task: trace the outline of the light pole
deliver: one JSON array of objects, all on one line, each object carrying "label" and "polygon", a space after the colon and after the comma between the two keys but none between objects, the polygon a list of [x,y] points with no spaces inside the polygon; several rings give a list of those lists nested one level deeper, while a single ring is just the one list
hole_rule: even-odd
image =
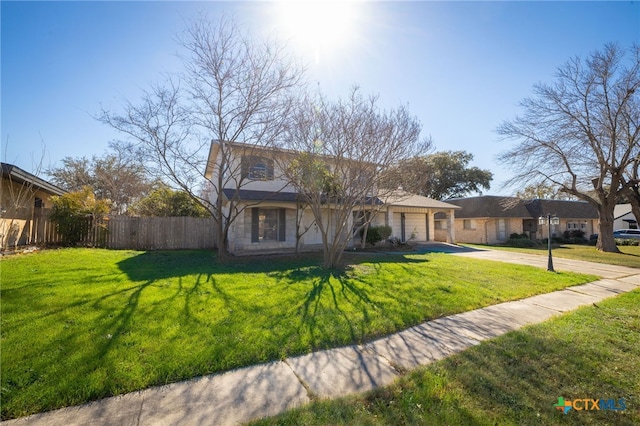
[{"label": "light pole", "polygon": [[552,254],[551,235],[551,225],[559,225],[559,218],[550,214],[545,215],[547,216],[540,216],[538,220],[538,224],[541,225],[547,224],[548,228],[548,265],[547,270],[551,272],[555,272],[553,266]]}]

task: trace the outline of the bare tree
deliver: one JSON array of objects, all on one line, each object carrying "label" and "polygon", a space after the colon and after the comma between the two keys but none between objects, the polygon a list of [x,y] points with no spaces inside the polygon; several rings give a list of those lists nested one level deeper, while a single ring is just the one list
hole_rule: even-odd
[{"label": "bare tree", "polygon": [[104,110],[100,117],[102,121],[132,137],[149,170],[175,187],[187,192],[210,212],[217,222],[216,234],[219,260],[224,260],[227,254],[229,228],[236,217],[242,213],[246,205],[239,203],[239,191],[228,197],[223,196],[223,190],[229,188],[241,189],[247,179],[236,157],[235,144],[242,143],[247,150],[252,146],[259,149],[273,145],[281,133],[290,113],[292,92],[300,86],[305,71],[287,55],[283,46],[272,40],[258,40],[243,34],[235,20],[224,17],[215,26],[202,17],[191,22],[180,43],[188,53],[183,58],[185,72],[169,79],[164,86],[156,86],[145,93],[140,104],[126,103],[122,114],[114,114]]},{"label": "bare tree", "polygon": [[62,159],[62,166],[48,169],[47,174],[51,176],[52,182],[70,192],[83,191],[87,186],[91,187],[96,197],[101,200],[109,200],[113,214],[125,214],[130,205],[144,196],[151,190],[153,183],[146,174],[145,169],[131,145],[123,142],[111,142],[109,145],[110,149],[103,157],[94,156],[90,159],[84,157],[78,158],[66,157]]},{"label": "bare tree", "polygon": [[47,175],[49,175],[51,182],[68,191],[81,191],[85,186],[95,187],[95,176],[94,178],[92,161],[86,157],[75,158],[71,157],[65,157],[61,160],[62,164],[60,167],[53,167],[46,170]]},{"label": "bare tree", "polygon": [[[302,102],[293,115],[294,123],[288,130],[284,143],[293,153],[286,167],[281,167],[301,199],[313,212],[315,223],[321,235],[325,267],[334,269],[339,263],[343,252],[353,235],[353,212],[374,210],[380,206],[379,197],[383,199],[388,191],[382,183],[386,170],[403,159],[416,154],[420,148],[425,149],[424,143],[420,144],[421,124],[402,107],[389,111],[379,110],[376,97],[364,98],[356,86],[345,101],[330,102],[325,97],[309,98]],[[367,226],[366,220],[360,227]]]},{"label": "bare tree", "polygon": [[562,188],[558,188],[553,185],[542,183],[535,185],[528,185],[526,186],[515,194],[516,198],[527,200],[534,199],[567,200],[575,200],[576,197],[563,191]]},{"label": "bare tree", "polygon": [[498,126],[498,134],[520,142],[500,156],[501,161],[511,166],[516,173],[509,183],[548,183],[593,205],[599,212],[599,235],[596,247],[601,251],[618,252],[613,235],[613,207],[631,184],[624,175],[640,152],[640,110],[638,106],[640,79],[640,47],[634,46],[625,51],[614,44],[608,44],[600,51],[593,52],[585,61],[575,57],[558,69],[556,81],[552,84],[539,84],[533,87],[535,96],[521,101],[523,114]]},{"label": "bare tree", "polygon": [[303,201],[299,200],[298,199],[296,209],[296,230],[295,253],[298,254],[300,247],[300,243],[305,234],[311,229],[316,226],[314,221],[311,222],[305,225],[304,222],[304,214],[308,207]]}]

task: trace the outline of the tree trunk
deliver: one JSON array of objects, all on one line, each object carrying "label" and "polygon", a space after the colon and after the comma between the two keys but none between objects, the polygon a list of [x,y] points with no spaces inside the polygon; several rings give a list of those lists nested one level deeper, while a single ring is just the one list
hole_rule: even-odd
[{"label": "tree trunk", "polygon": [[366,248],[366,240],[368,232],[369,224],[366,224],[363,230],[363,231],[361,239],[361,248],[364,249]]},{"label": "tree trunk", "polygon": [[341,257],[344,250],[344,248],[341,248],[336,245],[332,245],[325,251],[324,256],[323,267],[327,269],[334,269],[338,267],[340,262]]},{"label": "tree trunk", "polygon": [[619,253],[613,234],[613,213],[607,214],[607,208],[602,207],[597,210],[599,210],[599,218],[598,225],[599,229],[596,249],[603,252]]},{"label": "tree trunk", "polygon": [[334,269],[338,267],[343,252],[345,248],[343,244],[338,244],[334,241],[329,242],[328,230],[324,229],[322,230],[323,246],[323,267],[327,269]]},{"label": "tree trunk", "polygon": [[227,234],[224,227],[223,222],[222,214],[218,213],[216,219],[216,235],[217,255],[216,259],[218,263],[224,263],[228,258],[228,243]]}]

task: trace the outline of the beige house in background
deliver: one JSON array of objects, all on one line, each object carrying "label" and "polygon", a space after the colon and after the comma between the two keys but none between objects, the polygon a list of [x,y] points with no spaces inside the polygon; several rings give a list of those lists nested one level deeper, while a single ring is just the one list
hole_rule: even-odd
[{"label": "beige house in background", "polygon": [[559,217],[560,225],[552,225],[551,232],[552,237],[561,237],[564,231],[579,230],[584,232],[586,239],[597,232],[598,213],[595,208],[588,203],[580,201],[546,200],[537,199],[525,200],[513,197],[489,196],[478,196],[448,200],[447,202],[461,207],[456,213],[455,224],[455,233],[457,241],[462,243],[495,244],[505,242],[512,233],[525,234],[532,239],[542,239],[547,237],[548,230],[546,225],[538,226],[538,218],[549,214]]},{"label": "beige house in background", "polygon": [[630,204],[619,204],[614,207],[614,230],[625,229],[638,229],[638,219],[633,214]]},{"label": "beige house in background", "polygon": [[12,247],[38,243],[44,241],[47,209],[51,207],[51,195],[63,195],[66,191],[14,165],[1,163],[2,180],[0,194],[0,248],[5,249]]},{"label": "beige house in background", "polygon": [[[225,178],[226,185],[220,192],[209,188],[207,197],[213,203],[221,196],[224,205],[229,206],[229,200],[235,200],[242,211],[231,224],[228,239],[230,252],[237,255],[257,253],[290,251],[296,247],[296,240],[299,235],[299,249],[307,251],[322,248],[321,234],[314,225],[314,214],[300,203],[296,189],[288,183],[284,176],[283,170],[297,153],[275,148],[264,148],[245,144],[224,142],[232,154],[229,159],[232,163],[229,169],[242,176]],[[392,229],[392,236],[404,242],[441,241],[455,242],[454,212],[459,208],[454,205],[400,191],[396,191],[385,197],[372,197],[367,201],[365,211],[353,210],[347,229],[356,230],[365,216],[373,214],[370,226],[389,225]],[[213,140],[205,175],[206,180],[216,182],[221,153],[220,142]],[[441,220],[451,224],[443,229],[437,229],[436,215],[445,216]],[[333,213],[329,204],[323,213],[329,224]],[[350,246],[358,244],[360,237],[352,231]]]}]

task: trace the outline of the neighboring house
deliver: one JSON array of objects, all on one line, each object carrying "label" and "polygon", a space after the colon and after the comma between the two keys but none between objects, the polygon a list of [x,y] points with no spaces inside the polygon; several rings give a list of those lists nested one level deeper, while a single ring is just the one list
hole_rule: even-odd
[{"label": "neighboring house", "polygon": [[0,247],[4,249],[17,246],[42,242],[46,223],[46,209],[51,207],[50,197],[54,195],[61,195],[67,192],[42,179],[13,165],[1,162],[2,181],[0,197]]},{"label": "neighboring house", "polygon": [[614,230],[623,229],[638,229],[638,218],[635,217],[632,212],[631,205],[629,204],[619,204],[614,207]]},{"label": "neighboring house", "polygon": [[538,226],[538,217],[550,214],[559,217],[559,225],[552,225],[551,236],[561,236],[564,232],[578,229],[584,232],[587,238],[597,232],[598,213],[596,209],[588,203],[580,201],[546,200],[537,199],[531,200],[524,200],[512,197],[490,196],[480,196],[447,200],[447,202],[462,208],[456,212],[455,225],[456,229],[455,234],[459,242],[487,244],[494,244],[506,241],[512,233],[525,234],[534,239],[542,239],[547,237],[548,230],[546,225]]},{"label": "neighboring house", "polygon": [[[229,170],[242,175],[243,179],[236,179],[227,175],[227,185],[217,192],[210,189],[209,197],[213,204],[219,195],[227,207],[231,198],[236,201],[239,209],[244,209],[231,225],[228,240],[230,253],[245,254],[259,252],[294,250],[297,241],[300,250],[321,249],[321,235],[315,226],[313,213],[301,203],[296,191],[283,176],[282,170],[295,158],[296,152],[271,148],[267,149],[238,143],[225,143],[231,151]],[[392,228],[392,236],[404,241],[455,241],[454,212],[458,207],[453,205],[400,191],[396,191],[384,198],[370,198],[368,212],[353,211],[348,229],[357,229],[365,216],[375,211],[371,221],[372,226],[387,225]],[[219,143],[213,141],[205,176],[210,181],[216,181],[221,152]],[[436,229],[436,214],[444,215],[442,230]],[[354,234],[351,239],[351,244],[357,244],[360,238]],[[332,211],[328,208],[323,212],[328,219]]]}]

